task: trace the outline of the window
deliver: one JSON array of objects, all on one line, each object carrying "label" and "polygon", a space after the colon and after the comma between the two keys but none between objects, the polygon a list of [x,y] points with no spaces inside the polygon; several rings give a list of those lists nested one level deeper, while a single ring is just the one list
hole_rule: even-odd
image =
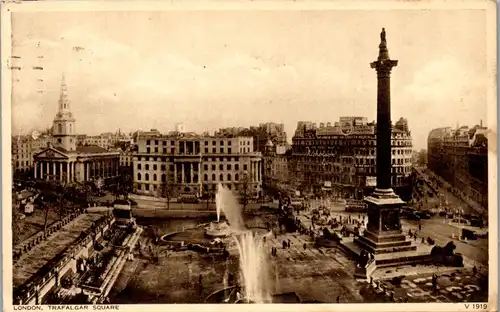
[{"label": "window", "polygon": [[235,164],[235,170],[239,170],[239,164]]},{"label": "window", "polygon": [[145,187],[148,192],[149,190],[149,184],[146,184]]},{"label": "window", "polygon": [[232,153],[232,149],[230,148],[228,148],[228,153],[231,154]]},{"label": "window", "polygon": [[227,176],[227,181],[231,181],[231,176],[229,173]]},{"label": "window", "polygon": [[175,142],[173,141],[169,142],[172,143],[169,145],[175,145]]},{"label": "window", "polygon": [[238,181],[239,179],[239,174],[235,174],[235,181]]},{"label": "window", "polygon": [[163,148],[163,154],[166,154],[167,152],[167,148]]},{"label": "window", "polygon": [[212,153],[216,153],[216,148],[212,148]]},{"label": "window", "polygon": [[212,165],[212,170],[216,170],[216,165]]},{"label": "window", "polygon": [[224,170],[223,164],[220,164],[219,166],[219,170]]},{"label": "window", "polygon": [[231,164],[227,164],[227,170],[231,170],[231,166],[232,168]]},{"label": "window", "polygon": [[243,170],[247,170],[247,164],[244,164],[243,169]]},{"label": "window", "polygon": [[206,164],[204,164],[204,170],[208,170],[208,165]]},{"label": "window", "polygon": [[175,170],[174,165],[170,165],[169,168],[170,171],[173,172]]},{"label": "window", "polygon": [[212,174],[212,181],[216,181],[216,178],[215,174]]},{"label": "window", "polygon": [[158,153],[158,147],[155,147],[155,153]]},{"label": "window", "polygon": [[162,182],[166,182],[166,175],[164,174],[162,174],[161,179]]},{"label": "window", "polygon": [[205,153],[208,153],[208,148],[203,149],[205,150]]},{"label": "window", "polygon": [[150,153],[150,147],[147,147],[146,151],[148,152],[146,153]]},{"label": "window", "polygon": [[146,164],[145,166],[145,170],[149,170],[149,164]]},{"label": "window", "polygon": [[173,154],[174,154],[175,150],[176,149],[172,147],[170,150],[170,153]]},{"label": "window", "polygon": [[155,140],[155,145],[158,145],[158,140]]},{"label": "window", "polygon": [[147,140],[146,143],[148,145],[150,145],[150,140]]},{"label": "window", "polygon": [[141,173],[138,173],[137,178],[138,181],[142,180],[141,179]]},{"label": "window", "polygon": [[153,174],[153,181],[157,181],[157,175],[155,174]]},{"label": "window", "polygon": [[223,146],[224,145],[224,141],[220,141],[220,145]]},{"label": "window", "polygon": [[165,141],[164,140],[162,144],[165,145],[166,145],[167,142]]},{"label": "window", "polygon": [[140,170],[141,170],[141,164],[139,164],[141,163],[137,164],[137,169]]},{"label": "window", "polygon": [[162,171],[166,171],[166,166],[167,165],[163,164],[162,163],[161,168]]},{"label": "window", "polygon": [[220,149],[220,153],[224,153],[224,149],[222,146]]},{"label": "window", "polygon": [[212,141],[212,145],[215,146],[216,144],[216,142],[214,141]]},{"label": "window", "polygon": [[205,141],[205,146],[209,145],[208,144],[208,141]]},{"label": "window", "polygon": [[155,163],[153,166],[153,170],[157,170],[157,166]]},{"label": "window", "polygon": [[145,175],[145,180],[148,181],[149,181],[149,175],[147,172]]},{"label": "window", "polygon": [[228,146],[231,146],[232,141],[228,141]]},{"label": "window", "polygon": [[208,175],[206,174],[204,174],[204,181],[208,181]]},{"label": "window", "polygon": [[221,183],[224,179],[223,178],[223,174],[220,174],[220,178],[219,176]]}]

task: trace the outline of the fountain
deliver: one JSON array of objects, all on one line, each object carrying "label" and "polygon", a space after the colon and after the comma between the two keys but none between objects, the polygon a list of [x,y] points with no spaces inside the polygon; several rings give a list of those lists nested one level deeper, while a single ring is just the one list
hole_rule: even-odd
[{"label": "fountain", "polygon": [[217,223],[219,223],[222,212],[229,223],[227,230],[223,222],[222,225],[211,225],[207,231],[211,230],[212,235],[217,235],[214,233],[219,227],[223,233],[233,237],[239,254],[241,290],[241,295],[233,302],[240,303],[267,303],[272,302],[268,287],[268,283],[266,254],[264,249],[263,236],[247,228],[243,220],[241,208],[236,198],[230,190],[219,184],[216,196],[217,216]]}]

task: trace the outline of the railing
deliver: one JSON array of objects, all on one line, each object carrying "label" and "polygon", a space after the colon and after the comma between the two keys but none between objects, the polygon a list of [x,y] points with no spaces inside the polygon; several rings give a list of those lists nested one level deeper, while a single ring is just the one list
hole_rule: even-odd
[{"label": "railing", "polygon": [[81,236],[69,246],[62,251],[51,260],[43,266],[29,279],[25,283],[14,290],[14,304],[24,304],[30,301],[37,293],[41,289],[51,280],[54,275],[59,274],[62,270],[75,256],[82,248],[94,240],[97,233],[107,226],[110,226],[113,222],[113,218],[106,216],[104,216],[94,223],[94,228],[83,232]]}]

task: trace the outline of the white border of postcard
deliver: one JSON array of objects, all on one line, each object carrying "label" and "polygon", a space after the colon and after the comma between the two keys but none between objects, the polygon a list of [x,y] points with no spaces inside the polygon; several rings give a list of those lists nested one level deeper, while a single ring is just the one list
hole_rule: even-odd
[{"label": "white border of postcard", "polygon": [[[437,0],[427,1],[411,0],[377,1],[336,1],[332,0],[316,1],[274,1],[270,0],[244,1],[159,1],[137,1],[133,2],[123,1],[73,1],[3,2],[1,14],[2,100],[2,188],[3,252],[3,302],[5,311],[19,310],[44,311],[56,310],[55,306],[12,306],[12,255],[11,211],[11,171],[11,74],[8,68],[8,59],[10,55],[11,13],[23,11],[152,11],[179,10],[423,10],[450,10],[481,9],[486,11],[487,49],[488,88],[487,93],[487,126],[490,130],[488,139],[489,145],[488,159],[489,181],[489,298],[487,305],[471,303],[432,303],[410,304],[296,304],[242,305],[238,306],[238,311],[415,311],[498,311],[497,277],[498,275],[497,242],[498,233],[497,222],[497,109],[496,44],[497,40],[496,15],[496,2],[492,0],[448,1]],[[192,305],[184,304],[168,305],[154,304],[147,305],[125,305],[103,306],[98,310],[143,311],[191,311],[195,309],[201,311],[234,311],[235,305],[212,305],[204,304]],[[59,306],[65,310],[97,310],[97,306]]]}]

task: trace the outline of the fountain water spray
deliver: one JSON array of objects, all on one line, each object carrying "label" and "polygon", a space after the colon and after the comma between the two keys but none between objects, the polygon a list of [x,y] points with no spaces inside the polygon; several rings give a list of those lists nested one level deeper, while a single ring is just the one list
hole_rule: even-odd
[{"label": "fountain water spray", "polygon": [[240,261],[240,274],[241,272],[243,294],[244,298],[250,302],[261,303],[271,302],[271,298],[268,287],[268,271],[266,255],[264,248],[263,237],[247,229],[243,220],[241,207],[233,193],[219,184],[216,196],[217,212],[217,217],[219,222],[221,212],[223,212],[229,224],[233,238],[234,238],[238,249]]}]

